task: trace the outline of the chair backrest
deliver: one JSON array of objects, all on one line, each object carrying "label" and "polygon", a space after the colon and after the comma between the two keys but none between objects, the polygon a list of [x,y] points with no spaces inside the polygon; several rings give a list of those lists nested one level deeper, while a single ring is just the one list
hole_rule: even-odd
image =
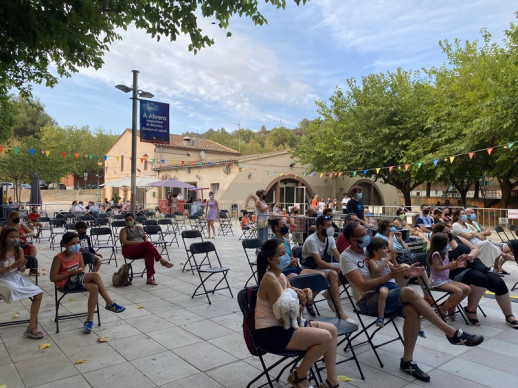
[{"label": "chair backrest", "polygon": [[145,211],[145,216],[148,217],[154,217],[156,216],[156,212],[152,211],[147,211],[146,213]]},{"label": "chair backrest", "polygon": [[200,216],[198,215],[190,215],[189,214],[188,219],[193,220],[199,220]]},{"label": "chair backrest", "polygon": [[262,245],[263,244],[261,239],[257,238],[252,238],[254,239],[246,239],[242,240],[242,245],[244,249],[261,249]]},{"label": "chair backrest", "polygon": [[202,235],[200,231],[198,230],[185,230],[181,232],[181,235],[182,239],[183,239],[202,238]]},{"label": "chair backrest", "polygon": [[165,218],[163,219],[158,219],[157,221],[158,225],[172,225],[172,222],[170,218]]},{"label": "chair backrest", "polygon": [[293,247],[292,250],[293,257],[298,258],[300,263],[302,260],[302,253],[303,247],[299,246],[295,246],[297,247]]},{"label": "chair backrest", "polygon": [[95,219],[90,215],[82,215],[77,217],[76,217],[78,221],[91,221]]},{"label": "chair backrest", "polygon": [[161,234],[162,231],[160,226],[158,225],[144,225],[144,227],[143,227],[146,234],[150,235],[157,234]]},{"label": "chair backrest", "polygon": [[113,214],[113,219],[116,220],[124,220],[125,216],[124,214],[115,214],[114,216]]},{"label": "chair backrest", "polygon": [[148,225],[158,225],[158,223],[156,219],[152,219],[154,220],[145,220],[141,223],[145,226]]},{"label": "chair backrest", "polygon": [[98,225],[109,225],[109,219],[105,217],[99,217],[95,219],[95,224]]},{"label": "chair backrest", "polygon": [[178,211],[176,211],[172,213],[174,214],[172,215],[179,216],[183,216],[182,212]]},{"label": "chair backrest", "polygon": [[290,282],[293,286],[301,289],[306,288],[310,288],[313,292],[315,294],[328,289],[329,288],[329,284],[326,278],[320,274],[314,273],[310,273],[312,274],[307,274],[295,276],[290,278]]},{"label": "chair backrest", "polygon": [[240,309],[243,315],[243,324],[242,324],[244,339],[250,354],[257,356],[265,354],[265,352],[259,349],[256,345],[254,340],[255,330],[255,309],[258,287],[256,286],[251,286],[239,291],[237,298]]},{"label": "chair backrest", "polygon": [[50,223],[50,218],[48,217],[38,217],[37,220],[39,222],[44,223],[42,222]]},{"label": "chair backrest", "polygon": [[115,220],[114,222],[113,220],[111,224],[112,228],[116,228],[125,227],[126,225],[125,221],[123,220]]},{"label": "chair backrest", "polygon": [[65,225],[65,229],[69,231],[75,231],[75,223],[66,223]]},{"label": "chair backrest", "polygon": [[96,227],[90,229],[90,235],[93,236],[106,235],[110,235],[112,234],[112,230],[108,227]]},{"label": "chair backrest", "polygon": [[191,244],[189,248],[192,254],[208,253],[209,252],[216,251],[216,249],[213,243],[209,241],[204,241],[202,242],[196,242]]},{"label": "chair backrest", "polygon": [[[501,240],[503,242],[507,242],[509,239],[502,226],[495,226],[494,228],[497,234]],[[505,237],[505,240],[501,235],[502,233]]]},{"label": "chair backrest", "polygon": [[138,223],[143,224],[143,222],[147,220],[146,217],[142,216],[136,216],[135,218],[135,222]]},{"label": "chair backrest", "polygon": [[57,218],[59,219],[51,219],[49,222],[49,224],[53,227],[58,227],[56,228],[62,227],[64,228],[66,224],[66,219],[62,218]]},{"label": "chair backrest", "polygon": [[175,215],[172,213],[165,213],[164,216],[166,218],[175,218]]}]

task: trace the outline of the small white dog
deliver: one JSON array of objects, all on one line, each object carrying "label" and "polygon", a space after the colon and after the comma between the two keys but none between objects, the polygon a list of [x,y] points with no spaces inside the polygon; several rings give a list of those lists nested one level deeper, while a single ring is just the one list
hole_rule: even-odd
[{"label": "small white dog", "polygon": [[295,329],[299,328],[299,323],[298,319],[301,319],[300,325],[304,325],[304,320],[301,316],[300,312],[299,299],[297,294],[292,288],[288,288],[281,292],[279,299],[273,304],[273,312],[274,316],[278,319],[282,319],[284,323],[284,329],[289,329],[291,325]]}]

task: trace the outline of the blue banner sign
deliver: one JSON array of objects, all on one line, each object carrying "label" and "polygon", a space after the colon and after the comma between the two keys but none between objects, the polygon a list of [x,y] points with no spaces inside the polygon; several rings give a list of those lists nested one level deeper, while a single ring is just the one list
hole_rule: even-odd
[{"label": "blue banner sign", "polygon": [[162,144],[170,144],[169,129],[169,104],[165,103],[155,102],[147,100],[140,100],[140,138],[141,142],[157,143]]}]

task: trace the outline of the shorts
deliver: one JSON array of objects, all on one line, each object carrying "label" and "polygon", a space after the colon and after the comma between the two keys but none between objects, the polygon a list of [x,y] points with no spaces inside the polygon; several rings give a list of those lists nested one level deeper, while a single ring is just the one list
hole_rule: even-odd
[{"label": "shorts", "polygon": [[295,330],[291,326],[289,329],[285,330],[283,326],[274,326],[269,328],[257,329],[255,335],[255,341],[259,347],[267,351],[273,353],[281,353],[286,351],[286,347],[290,341]]},{"label": "shorts", "polygon": [[387,282],[377,287],[376,290],[378,293],[381,288],[387,288],[389,291],[400,287],[394,282]]},{"label": "shorts", "polygon": [[[314,268],[314,269],[326,274],[326,279],[331,269],[325,268],[319,268],[318,267]],[[331,262],[333,263],[327,263],[340,268],[340,264],[335,262]]]},{"label": "shorts", "polygon": [[86,265],[90,265],[95,266],[97,259],[95,255],[90,252],[81,252],[83,257],[83,263]]},{"label": "shorts", "polygon": [[288,275],[294,274],[299,275],[301,273],[302,269],[303,268],[297,267],[295,268],[293,268],[285,270],[282,273],[286,276],[290,276]]},{"label": "shorts", "polygon": [[84,273],[82,273],[77,275],[69,277],[66,282],[63,288],[65,290],[83,290],[84,288]]},{"label": "shorts", "polygon": [[451,283],[453,281],[449,279],[438,279],[436,280],[430,280],[430,288],[436,288],[441,286],[445,284]]},{"label": "shorts", "polygon": [[[401,290],[399,287],[390,290],[387,296],[386,305],[384,313],[387,314],[392,314],[402,317],[402,309],[403,305],[400,301],[400,294]],[[378,306],[379,292],[370,292],[365,295],[358,303],[358,308],[363,312],[374,315],[378,316]]]},{"label": "shorts", "polygon": [[20,245],[23,251],[25,256],[31,255],[31,249],[33,246],[33,245],[27,242],[21,242]]}]

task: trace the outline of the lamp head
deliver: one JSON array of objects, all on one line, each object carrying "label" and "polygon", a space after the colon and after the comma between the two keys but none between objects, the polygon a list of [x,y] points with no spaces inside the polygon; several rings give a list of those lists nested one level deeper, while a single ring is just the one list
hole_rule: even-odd
[{"label": "lamp head", "polygon": [[120,85],[116,85],[115,87],[125,93],[128,93],[133,90],[133,89],[125,85],[119,84]]},{"label": "lamp head", "polygon": [[144,91],[139,90],[139,97],[148,98],[152,98],[155,96],[152,93]]}]

